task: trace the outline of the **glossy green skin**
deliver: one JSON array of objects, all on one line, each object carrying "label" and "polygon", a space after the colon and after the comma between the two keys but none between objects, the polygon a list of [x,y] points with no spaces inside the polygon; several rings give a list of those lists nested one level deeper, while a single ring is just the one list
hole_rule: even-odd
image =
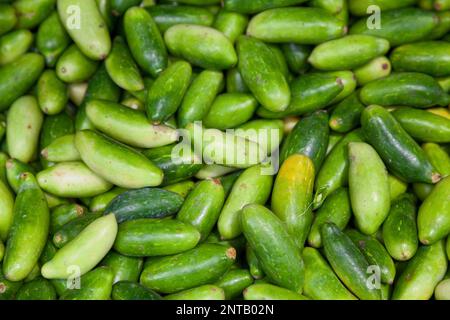
[{"label": "glossy green skin", "polygon": [[[315,8],[305,8],[298,7],[294,8],[284,8],[270,9],[255,16],[251,19],[247,29],[247,34],[251,36],[266,42],[272,42],[285,43],[290,42],[298,44],[309,44],[314,45],[338,38],[345,34],[345,30],[344,23],[323,9]],[[297,31],[302,29],[302,32]]]},{"label": "glossy green skin", "polygon": [[153,148],[167,145],[178,140],[178,134],[176,130],[164,125],[157,126],[149,124],[147,117],[142,112],[134,110],[117,103],[103,100],[91,100],[86,103],[86,115],[93,125],[99,130],[111,137],[130,146],[145,148]]},{"label": "glossy green skin", "polygon": [[162,300],[163,298],[158,294],[152,290],[145,287],[138,283],[130,281],[121,281],[114,284],[112,289],[112,293],[111,295],[113,300]]},{"label": "glossy green skin", "polygon": [[[119,187],[128,188],[140,188],[160,185],[163,179],[162,171],[143,155],[136,151],[122,144],[120,144],[107,137],[90,130],[84,130],[77,132],[75,139],[76,146],[80,153],[82,159],[90,168],[100,176]],[[105,162],[110,165],[104,166]]]},{"label": "glossy green skin", "polygon": [[77,204],[64,204],[66,205],[61,205],[55,208],[51,211],[50,222],[50,233],[52,234],[55,232],[65,224],[79,217],[84,215],[86,210],[85,208]]},{"label": "glossy green skin", "polygon": [[76,161],[81,160],[79,153],[75,146],[75,137],[72,133],[58,138],[54,140],[51,144],[41,151],[41,156],[46,160],[53,162],[57,162]]},{"label": "glossy green skin", "polygon": [[14,208],[13,222],[9,232],[5,255],[3,261],[3,272],[6,278],[11,281],[19,281],[26,278],[36,264],[47,240],[50,219],[48,206],[44,195],[33,175],[29,173],[24,173],[21,177],[22,182],[17,195]]},{"label": "glossy green skin", "polygon": [[70,83],[76,83],[83,82],[89,79],[95,72],[98,66],[98,62],[90,59],[83,55],[83,54],[78,48],[75,43],[67,48],[58,60],[56,64],[56,71],[58,78],[65,82]]},{"label": "glossy green skin", "polygon": [[332,72],[326,72],[325,74],[332,76],[337,77],[338,81],[340,81],[343,87],[342,91],[330,102],[330,105],[341,102],[344,99],[350,95],[355,91],[358,84],[355,75],[352,71],[336,71]]},{"label": "glossy green skin", "polygon": [[350,220],[352,213],[348,189],[344,188],[339,188],[328,196],[317,212],[308,237],[308,242],[312,247],[319,248],[322,246],[322,240],[320,231],[323,224],[328,222],[333,223],[341,230],[344,230]]},{"label": "glossy green skin", "polygon": [[140,273],[141,273],[143,265],[143,260],[140,258],[130,257],[122,255],[111,250],[105,257],[101,263],[103,265],[107,266],[111,268],[114,274],[114,278],[113,283],[116,283],[120,281],[125,281],[138,282]]},{"label": "glossy green skin", "polygon": [[149,90],[145,107],[148,117],[154,124],[158,124],[170,118],[177,110],[181,103],[190,83],[192,72],[190,64],[184,61],[177,61],[171,65],[161,73]]},{"label": "glossy green skin", "polygon": [[350,35],[339,39],[326,42],[314,48],[308,60],[316,69],[329,71],[354,69],[367,63],[378,56],[383,55],[389,50],[390,46],[388,40],[365,35]]},{"label": "glossy green skin", "polygon": [[444,11],[442,12],[437,12],[437,16],[439,17],[439,22],[437,26],[428,34],[427,39],[431,40],[435,40],[439,39],[444,38],[446,34],[450,31],[450,11]]},{"label": "glossy green skin", "polygon": [[298,248],[281,221],[271,211],[260,205],[252,204],[245,207],[242,212],[242,228],[249,245],[253,248],[262,268],[272,283],[293,291],[297,293],[301,293],[303,289],[304,279],[304,264],[299,252]]},{"label": "glossy green skin", "polygon": [[150,289],[164,293],[172,293],[192,288],[217,281],[231,266],[234,262],[236,257],[236,252],[234,248],[216,244],[203,244],[193,249],[176,255],[152,259],[146,264],[140,278],[140,283]]},{"label": "glossy green skin", "polygon": [[383,38],[389,41],[392,47],[396,47],[400,45],[424,40],[428,35],[437,25],[439,20],[435,13],[414,8],[406,8],[384,12],[382,14],[382,28],[376,29],[377,28],[369,29],[367,26],[367,18],[362,18],[354,23],[350,29],[350,34],[363,34]]},{"label": "glossy green skin", "polygon": [[294,154],[302,154],[309,157],[313,161],[316,171],[319,171],[325,157],[329,139],[328,114],[324,111],[318,111],[300,120],[291,132],[287,137],[280,152],[280,164],[291,155]]},{"label": "glossy green skin", "polygon": [[448,279],[446,279],[442,281],[436,286],[435,293],[435,299],[438,300],[449,300],[450,298],[449,294],[450,284],[450,280]]},{"label": "glossy green skin", "polygon": [[213,12],[214,12],[213,8],[215,8],[214,4],[219,4],[220,2],[220,0],[163,0],[162,2],[170,3],[175,4],[186,4],[198,6],[208,6],[209,10]]},{"label": "glossy green skin", "polygon": [[32,96],[23,96],[14,102],[10,108],[7,117],[7,140],[8,152],[11,157],[19,160],[25,163],[31,162],[35,157],[38,146],[39,133],[43,122],[43,114],[39,108],[37,100]]},{"label": "glossy green skin", "polygon": [[361,102],[359,98],[359,93],[355,92],[346,98],[335,107],[332,112],[330,117],[329,124],[331,129],[336,132],[345,133],[356,128],[360,123],[361,114],[365,107]]},{"label": "glossy green skin", "polygon": [[[6,153],[2,152],[0,152],[0,181],[5,183],[6,184],[8,183],[6,173],[6,163],[9,158],[9,157]],[[2,121],[1,119],[0,121]]]},{"label": "glossy green skin", "polygon": [[351,239],[358,248],[359,248],[366,258],[370,265],[374,265],[379,267],[381,272],[381,282],[391,285],[394,281],[396,273],[396,269],[393,260],[387,251],[384,247],[376,238],[369,236],[364,235],[356,230],[352,229],[345,230],[345,232]]},{"label": "glossy green skin", "polygon": [[0,242],[7,239],[8,232],[11,226],[13,219],[13,214],[14,200],[12,192],[11,192],[7,183],[3,181],[0,181],[0,206],[2,209],[0,212]]},{"label": "glossy green skin", "polygon": [[396,119],[407,132],[414,138],[420,141],[440,143],[450,143],[450,119],[422,110],[410,108],[399,108],[392,113]]},{"label": "glossy green skin", "polygon": [[54,10],[55,0],[19,0],[15,1],[13,5],[16,10],[16,14],[18,18],[15,28],[31,29],[38,25],[42,21]]},{"label": "glossy green skin", "polygon": [[312,201],[315,172],[313,163],[310,158],[304,155],[294,154],[284,161],[276,177],[272,192],[271,207],[274,213],[285,223],[287,230],[290,234],[299,248],[303,248],[312,224],[313,217],[312,208]]},{"label": "glossy green skin", "polygon": [[7,109],[15,100],[25,94],[37,80],[44,68],[44,59],[41,55],[34,53],[28,53],[18,57],[15,61],[4,66],[0,67],[0,95],[2,98],[0,102],[0,111]]},{"label": "glossy green skin", "polygon": [[423,202],[419,209],[417,223],[418,224],[419,238],[422,243],[426,245],[433,244],[447,236],[450,232],[450,218],[448,214],[450,207],[450,177],[447,177],[437,184],[431,193]]},{"label": "glossy green skin", "polygon": [[89,169],[84,163],[77,161],[79,162],[62,162],[37,173],[37,179],[41,188],[50,193],[60,197],[70,197],[75,198],[95,196],[112,189],[112,184],[102,178]]},{"label": "glossy green skin", "polygon": [[332,131],[330,134],[329,141],[326,154],[327,155],[330,153],[337,144],[338,143],[343,139],[344,135],[340,133],[337,133]]},{"label": "glossy green skin", "polygon": [[232,269],[225,274],[214,284],[223,289],[225,293],[225,299],[227,300],[234,299],[240,296],[245,288],[253,284],[254,281],[251,275],[247,269]]},{"label": "glossy green skin", "polygon": [[0,38],[0,65],[4,65],[11,62],[15,60],[23,54],[28,51],[33,41],[33,34],[28,30],[15,30],[17,31],[12,31],[5,35]]},{"label": "glossy green skin", "polygon": [[307,70],[308,66],[307,60],[311,53],[312,49],[310,46],[304,45],[300,45],[292,43],[287,44],[283,44],[282,49],[288,65],[291,71],[297,74],[305,72]]},{"label": "glossy green skin", "polygon": [[91,223],[95,220],[102,216],[96,212],[91,214],[87,214],[83,216],[77,218],[69,222],[62,226],[59,230],[54,233],[52,240],[53,244],[58,248],[62,248],[63,247],[72,240]]},{"label": "glossy green skin", "polygon": [[343,84],[342,79],[333,75],[317,73],[312,73],[310,74],[303,75],[291,82],[290,86],[292,95],[291,102],[287,109],[282,112],[272,112],[262,107],[258,109],[257,113],[260,117],[269,118],[281,119],[287,116],[297,116],[307,114],[326,107],[342,92],[344,87]]},{"label": "glossy green skin", "polygon": [[227,69],[226,78],[226,88],[228,93],[246,93],[250,92],[250,91],[244,81],[240,72],[238,68],[233,68],[228,70]]},{"label": "glossy green skin", "polygon": [[215,179],[213,180],[206,180],[199,182],[186,198],[177,215],[177,219],[193,226],[201,233],[201,239],[205,239],[210,233],[216,224],[220,214],[225,198],[224,190],[219,180]]},{"label": "glossy green skin", "polygon": [[131,190],[122,193],[116,197],[109,203],[104,212],[104,214],[114,213],[119,224],[125,221],[146,218],[162,218],[172,215],[178,211],[185,199],[176,193],[156,188],[141,188],[143,189]]},{"label": "glossy green skin", "polygon": [[[176,158],[172,159],[172,153],[177,145],[171,145],[157,148],[149,149],[142,153],[148,158],[158,167],[164,172],[164,178],[162,184],[164,186],[185,180],[194,176],[203,168],[203,164],[199,163],[195,163],[195,160],[199,160],[190,151],[188,154],[176,155]],[[183,162],[181,164],[177,161]]]},{"label": "glossy green skin", "polygon": [[60,20],[57,12],[54,12],[40,24],[36,37],[36,45],[38,49],[43,55],[45,59],[47,66],[52,67],[55,65],[57,60],[69,44],[71,40]]},{"label": "glossy green skin", "polygon": [[16,300],[56,300],[57,296],[56,290],[51,283],[47,279],[39,278],[32,281],[28,282],[21,286],[16,295]]},{"label": "glossy green skin", "polygon": [[10,281],[6,279],[0,267],[0,286],[2,289],[0,295],[0,301],[3,300],[10,300],[14,299],[15,296],[18,290],[19,290],[23,283],[22,281]]},{"label": "glossy green skin", "polygon": [[196,25],[180,24],[171,27],[167,30],[164,36],[166,44],[169,50],[173,55],[185,59],[195,65],[207,69],[211,69],[220,70],[227,69],[233,66],[237,63],[237,55],[230,40],[224,34],[217,30],[209,27]]},{"label": "glossy green skin", "polygon": [[39,106],[45,114],[54,115],[60,113],[65,107],[69,99],[68,94],[67,87],[57,76],[55,71],[51,70],[46,70],[48,71],[43,72],[41,76],[38,81],[37,88],[37,95]]},{"label": "glossy green skin", "polygon": [[225,300],[225,294],[223,289],[215,285],[204,285],[198,287],[186,290],[176,293],[168,295],[163,298],[166,300],[189,300],[187,301],[194,300],[196,301],[201,300]]},{"label": "glossy green skin", "polygon": [[126,189],[117,187],[114,187],[114,188],[104,193],[99,195],[92,198],[89,204],[89,210],[92,212],[99,212],[104,211],[111,201],[117,196],[127,191]]},{"label": "glossy green skin", "polygon": [[325,259],[322,257],[318,250],[309,247],[304,249],[302,254],[305,265],[305,279],[304,294],[309,297],[315,300],[355,300],[357,299],[340,281]]},{"label": "glossy green skin", "polygon": [[415,255],[408,263],[405,269],[397,280],[392,296],[392,300],[427,300],[431,298],[437,284],[444,278],[447,268],[448,263],[446,255],[443,241],[441,241],[429,246],[421,246]]},{"label": "glossy green skin", "polygon": [[109,300],[112,291],[113,281],[114,275],[111,269],[107,267],[99,267],[86,274],[80,278],[80,289],[74,290],[67,289],[61,297],[60,295],[60,300]]},{"label": "glossy green skin", "polygon": [[14,7],[8,4],[0,4],[0,35],[6,34],[9,31],[16,25],[17,21],[16,11],[15,11]]},{"label": "glossy green skin", "polygon": [[273,177],[270,175],[261,174],[262,167],[258,165],[247,169],[238,177],[233,186],[229,195],[226,200],[219,217],[218,224],[218,229],[220,234],[223,239],[233,239],[242,233],[241,223],[241,211],[246,205],[253,204],[265,204],[269,197],[272,189]]},{"label": "glossy green skin", "polygon": [[200,233],[192,225],[175,220],[138,219],[125,222],[120,225],[118,234],[113,248],[120,253],[129,256],[141,257],[152,256],[163,256],[177,254],[194,248],[198,243],[200,239]]},{"label": "glossy green skin", "polygon": [[419,72],[428,74],[435,77],[441,77],[450,75],[450,43],[443,41],[430,41],[428,42],[423,42],[405,45],[396,48],[392,53],[390,57],[394,69],[398,71]]},{"label": "glossy green skin", "polygon": [[348,154],[350,163],[349,170],[349,189],[352,208],[355,219],[355,223],[359,230],[365,234],[370,235],[374,234],[379,228],[389,213],[390,205],[390,188],[388,180],[388,174],[385,165],[373,147],[366,143],[360,142],[353,142],[348,145]]},{"label": "glossy green skin", "polygon": [[12,190],[16,193],[18,192],[20,185],[22,181],[21,181],[20,177],[22,173],[29,172],[33,174],[35,174],[35,169],[29,165],[15,159],[9,159],[6,163],[6,171],[7,181]]},{"label": "glossy green skin", "polygon": [[367,8],[372,5],[377,5],[382,11],[386,11],[410,6],[416,3],[416,0],[399,0],[395,1],[385,0],[349,0],[349,8],[352,14],[358,16],[363,16],[367,15]]},{"label": "glossy green skin", "polygon": [[105,67],[112,80],[120,87],[128,91],[138,91],[144,89],[144,83],[138,67],[134,61],[132,56],[124,40],[120,37],[116,37],[114,40],[111,52],[105,60]]},{"label": "glossy green skin", "polygon": [[117,21],[115,16],[113,16],[111,5],[111,1],[109,0],[95,0],[97,4],[98,9],[106,24],[109,30],[112,31],[113,27],[113,24]]},{"label": "glossy green skin", "polygon": [[450,154],[446,152],[444,148],[437,144],[433,143],[426,143],[421,146],[433,166],[442,176],[446,176],[450,175]]},{"label": "glossy green skin", "polygon": [[391,201],[396,199],[398,197],[403,194],[407,191],[408,184],[396,177],[389,174],[388,178],[390,186]]},{"label": "glossy green skin", "polygon": [[370,264],[358,248],[346,234],[333,224],[325,223],[322,227],[321,231],[323,244],[326,258],[337,275],[346,286],[351,291],[359,298],[363,300],[380,300],[380,292],[375,289],[369,289],[366,284],[368,276],[367,271]]},{"label": "glossy green skin", "polygon": [[313,204],[313,208],[316,209],[320,207],[325,199],[334,191],[341,187],[346,186],[348,182],[348,171],[349,167],[348,150],[348,144],[352,142],[361,142],[364,138],[361,130],[357,129],[357,130],[352,131],[339,141],[326,158],[321,168],[317,174],[315,185],[315,194]]},{"label": "glossy green skin", "polygon": [[232,173],[238,170],[238,169],[231,167],[221,165],[213,164],[206,164],[195,176],[195,178],[202,180],[209,179],[218,178],[222,177],[227,174]]},{"label": "glossy green skin", "polygon": [[259,283],[250,286],[245,289],[243,293],[245,300],[309,300],[308,298],[298,293],[288,289],[267,283]]},{"label": "glossy green skin", "polygon": [[187,180],[182,182],[181,182],[164,187],[163,189],[169,191],[173,192],[179,195],[184,198],[188,195],[193,188],[194,188],[195,184],[192,180]]},{"label": "glossy green skin", "polygon": [[[107,26],[95,2],[94,1],[72,0],[58,0],[57,7],[61,21],[73,40],[83,53],[85,55],[91,59],[96,60],[102,60],[106,58],[111,49],[111,41]],[[78,6],[76,13],[79,17],[79,27],[75,29],[72,25],[74,24],[73,17],[74,12],[72,6]]]},{"label": "glossy green skin", "polygon": [[398,261],[404,261],[408,260],[414,256],[418,247],[418,237],[416,219],[416,212],[417,210],[414,197],[410,194],[405,194],[396,199],[392,204],[390,212],[386,220],[383,225],[382,234],[385,247],[391,256]]},{"label": "glossy green skin", "polygon": [[214,28],[220,31],[224,34],[234,43],[238,36],[242,35],[244,33],[248,23],[248,16],[235,12],[227,11],[222,9],[217,15],[214,22]]},{"label": "glossy green skin", "polygon": [[156,5],[145,8],[150,13],[158,27],[161,32],[163,33],[173,26],[179,24],[191,24],[207,26],[211,26],[214,21],[214,15],[210,11],[205,8],[200,7],[188,6],[176,5],[178,6],[168,5]]},{"label": "glossy green skin", "polygon": [[277,64],[274,52],[263,42],[253,38],[245,36],[240,36],[237,41],[237,47],[239,58],[239,64],[238,68],[245,83],[258,101],[267,109],[274,112],[283,111],[288,107],[291,99],[291,95],[289,85],[278,64]]},{"label": "glossy green skin", "polygon": [[[101,100],[105,100],[113,102],[118,102],[121,94],[120,88],[114,83],[108,74],[105,66],[101,65],[90,79],[88,83],[88,87],[85,96],[85,101],[89,101],[94,99]],[[76,130],[83,130],[78,125]]]},{"label": "glossy green skin", "polygon": [[[433,183],[437,182],[439,178],[424,152],[408,133],[403,129],[398,121],[385,108],[378,106],[372,106],[365,109],[361,117],[362,129],[367,140],[376,150],[380,156],[385,162],[390,172],[402,178],[408,182],[416,182]],[[387,135],[391,139],[386,139]]]},{"label": "glossy green skin", "polygon": [[219,129],[222,130],[234,128],[246,122],[251,119],[258,105],[258,103],[252,95],[239,93],[225,93],[217,97],[211,106],[209,111],[203,119],[203,123],[206,127]]},{"label": "glossy green skin", "polygon": [[289,6],[299,4],[307,0],[269,0],[271,1],[263,0],[226,0],[222,3],[224,3],[224,8],[227,10],[243,13],[251,14],[263,11],[269,9],[273,8]]},{"label": "glossy green skin", "polygon": [[155,22],[150,14],[144,8],[133,7],[126,11],[123,19],[124,29],[130,50],[136,62],[142,69],[153,77],[155,77],[168,66],[168,62],[167,51],[161,34]]},{"label": "glossy green skin", "polygon": [[184,128],[188,123],[202,120],[208,113],[217,95],[221,90],[224,85],[224,77],[222,72],[210,70],[205,70],[195,77],[185,94],[183,101],[178,111],[177,118],[179,127]]}]

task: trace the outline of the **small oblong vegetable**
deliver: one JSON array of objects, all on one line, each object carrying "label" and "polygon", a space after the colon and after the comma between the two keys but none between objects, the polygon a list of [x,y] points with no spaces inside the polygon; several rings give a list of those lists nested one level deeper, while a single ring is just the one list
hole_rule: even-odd
[{"label": "small oblong vegetable", "polygon": [[370,5],[374,5],[378,6],[381,11],[386,11],[410,6],[416,3],[416,0],[399,0],[395,1],[387,0],[349,0],[349,9],[353,15],[360,16],[364,16],[368,14],[367,10]]},{"label": "small oblong vegetable", "polygon": [[57,296],[56,291],[52,284],[48,280],[41,278],[37,278],[37,279],[30,281],[21,286],[16,295],[16,300],[56,300]]},{"label": "small oblong vegetable", "polygon": [[95,127],[109,136],[131,146],[143,148],[153,148],[167,145],[177,141],[178,137],[176,130],[164,125],[154,125],[150,124],[145,116],[142,112],[136,111],[117,103],[103,100],[91,100],[86,103],[86,113],[89,119]]},{"label": "small oblong vegetable", "polygon": [[264,204],[268,199],[272,188],[273,176],[264,173],[264,167],[260,165],[257,165],[245,170],[237,179],[233,186],[229,195],[226,200],[219,217],[218,224],[218,229],[220,234],[223,239],[233,239],[242,233],[241,223],[241,211],[246,205],[253,204]]},{"label": "small oblong vegetable", "polygon": [[4,65],[11,62],[15,60],[26,52],[27,52],[33,41],[33,34],[28,30],[17,30],[9,33],[5,35],[0,37],[0,65]]},{"label": "small oblong vegetable", "polygon": [[86,213],[86,209],[84,207],[77,204],[65,204],[58,206],[51,211],[50,222],[50,233],[52,234],[64,225],[73,220],[79,217],[84,215]]},{"label": "small oblong vegetable", "polygon": [[189,193],[184,202],[177,215],[177,219],[193,226],[200,232],[202,239],[205,239],[209,234],[217,222],[225,199],[225,195],[223,187],[220,181],[216,179],[211,180],[206,180],[199,182],[195,188]]},{"label": "small oblong vegetable", "polygon": [[[126,188],[139,188],[149,186],[156,186],[162,183],[163,176],[162,171],[158,168],[149,160],[141,154],[134,150],[111,139],[90,130],[84,130],[76,133],[75,140],[76,146],[83,160],[91,170],[108,181],[118,186]],[[110,165],[105,166],[105,162]]]},{"label": "small oblong vegetable", "polygon": [[349,189],[352,207],[358,229],[365,234],[372,235],[378,230],[389,213],[390,205],[390,189],[388,179],[388,174],[385,165],[373,147],[368,144],[361,142],[353,142],[348,144],[349,166]]},{"label": "small oblong vegetable", "polygon": [[37,100],[32,96],[23,96],[14,102],[7,115],[7,138],[8,152],[10,156],[23,162],[27,163],[34,159],[38,146],[39,133],[41,129],[43,121],[43,114],[39,108]]},{"label": "small oblong vegetable", "polygon": [[112,291],[111,296],[113,300],[162,300],[162,297],[154,291],[147,288],[138,283],[130,281],[121,281],[114,284]]},{"label": "small oblong vegetable", "polygon": [[214,24],[215,28],[223,33],[229,38],[232,43],[234,43],[238,36],[242,35],[244,33],[248,23],[248,17],[239,13],[223,10],[221,10],[217,15]]},{"label": "small oblong vegetable", "polygon": [[353,69],[367,63],[378,56],[386,54],[390,47],[389,43],[387,40],[370,36],[362,35],[350,35],[339,39],[328,41],[316,47],[312,52],[308,60],[316,69],[333,71],[334,70],[346,70]]},{"label": "small oblong vegetable", "polygon": [[98,61],[92,60],[85,56],[75,44],[73,44],[66,49],[60,57],[57,62],[55,67],[58,78],[67,83],[77,83],[85,81],[89,79],[95,72],[98,65]]},{"label": "small oblong vegetable", "polygon": [[405,269],[398,279],[394,288],[391,299],[396,300],[426,300],[430,299],[436,286],[443,278],[447,268],[448,262],[446,257],[444,245],[443,241],[441,241],[429,246],[421,246],[415,255],[408,263]]},{"label": "small oblong vegetable", "polygon": [[214,284],[221,288],[222,288],[225,294],[225,299],[229,300],[234,299],[240,296],[245,288],[251,285],[254,281],[251,275],[247,269],[231,269]]},{"label": "small oblong vegetable", "polygon": [[11,281],[19,281],[25,279],[35,266],[44,247],[47,240],[50,219],[48,206],[43,192],[39,187],[35,178],[32,174],[28,173],[21,174],[21,184],[15,201],[12,225],[8,235],[8,239],[3,262],[3,272],[6,278]]},{"label": "small oblong vegetable", "polygon": [[95,2],[94,1],[72,0],[58,0],[57,3],[58,12],[62,23],[71,37],[83,53],[88,57],[94,60],[104,60],[109,53],[111,48],[111,41],[107,26]]},{"label": "small oblong vegetable", "polygon": [[3,241],[7,239],[7,236],[13,220],[13,214],[14,200],[13,195],[9,189],[7,184],[3,181],[0,181],[0,207],[2,208],[0,211],[0,241]]},{"label": "small oblong vegetable", "polygon": [[450,143],[450,119],[422,110],[411,108],[399,108],[392,113],[397,120],[406,131],[414,138],[420,141],[442,143]]},{"label": "small oblong vegetable", "polygon": [[[99,263],[111,248],[117,233],[117,223],[114,215],[111,214],[97,219],[90,224],[79,234],[71,241],[65,245],[62,249],[58,250],[53,258],[42,266],[41,272],[44,277],[48,279],[66,279],[71,276],[74,272],[78,272],[79,277],[83,275],[91,270]],[[78,268],[76,271],[73,268]]]},{"label": "small oblong vegetable", "polygon": [[38,82],[37,87],[37,95],[39,106],[45,114],[53,115],[61,112],[65,108],[69,98],[68,91],[66,86],[56,75],[55,71],[51,70],[46,70],[41,76]]},{"label": "small oblong vegetable", "polygon": [[0,3],[0,35],[2,35],[8,32],[9,31],[16,25],[17,21],[16,11],[12,5],[2,3],[1,5]]},{"label": "small oblong vegetable", "polygon": [[243,232],[249,244],[253,249],[265,273],[272,283],[293,291],[297,293],[301,293],[303,289],[304,279],[304,264],[299,252],[298,248],[281,221],[271,211],[260,205],[252,204],[245,207],[242,212],[242,226]]},{"label": "small oblong vegetable", "polygon": [[290,102],[290,91],[288,83],[276,62],[275,56],[272,50],[264,42],[245,36],[240,36],[237,42],[237,48],[239,55],[239,70],[245,83],[256,98],[264,107],[271,111],[284,111],[288,106]]},{"label": "small oblong vegetable", "polygon": [[168,62],[167,51],[161,34],[155,22],[152,17],[144,8],[134,7],[128,9],[123,17],[124,30],[129,47],[132,54],[137,63],[142,69],[153,77],[155,77],[168,66]]},{"label": "small oblong vegetable", "polygon": [[153,259],[148,261],[140,277],[140,283],[145,286],[153,290],[164,293],[172,293],[213,282],[219,279],[230,267],[236,258],[236,252],[234,248],[216,244],[203,244],[195,248],[180,254]]},{"label": "small oblong vegetable", "polygon": [[172,255],[189,250],[195,247],[200,239],[200,234],[192,225],[176,220],[139,219],[136,219],[120,224],[116,240],[114,244],[114,249],[120,253],[129,256],[139,257],[160,256]]},{"label": "small oblong vegetable", "polygon": [[266,283],[266,284],[261,283],[255,284],[250,286],[245,289],[243,294],[245,300],[309,300],[308,298],[298,293],[288,289],[270,284]]},{"label": "small oblong vegetable", "polygon": [[242,13],[249,13],[251,14],[273,8],[289,6],[299,4],[307,0],[279,0],[275,1],[257,0],[224,0],[224,5],[225,9]]},{"label": "small oblong vegetable", "polygon": [[75,145],[75,135],[71,134],[57,138],[44,149],[41,152],[41,156],[45,159],[52,162],[65,162],[76,161],[81,160],[79,153]]},{"label": "small oblong vegetable", "polygon": [[209,27],[190,24],[180,24],[171,27],[164,33],[164,38],[169,51],[173,54],[187,60],[194,65],[207,69],[213,69],[218,70],[227,69],[233,66],[237,63],[237,55],[230,40],[221,32],[215,29]]},{"label": "small oblong vegetable", "polygon": [[104,214],[114,213],[119,224],[120,223],[129,220],[144,218],[162,218],[178,212],[184,201],[184,198],[173,192],[157,188],[143,188],[141,189],[125,191],[114,198],[105,209]]},{"label": "small oblong vegetable", "polygon": [[91,223],[95,220],[102,216],[98,213],[88,213],[75,219],[65,224],[55,232],[52,239],[53,245],[57,248],[61,248],[63,247],[72,240],[80,233]]},{"label": "small oblong vegetable", "polygon": [[89,169],[83,162],[63,162],[42,171],[37,174],[37,179],[41,188],[50,193],[62,197],[72,197],[76,198],[81,197],[86,197],[98,195],[111,189],[112,185]]},{"label": "small oblong vegetable", "polygon": [[450,177],[447,177],[437,184],[429,196],[423,202],[419,209],[417,220],[419,238],[422,243],[426,245],[432,244],[446,237],[450,232],[450,218],[448,213],[450,209]]},{"label": "small oblong vegetable", "polygon": [[286,226],[289,233],[299,248],[303,247],[309,233],[313,219],[312,206],[313,189],[315,174],[314,165],[311,159],[304,155],[298,154],[294,154],[285,160],[280,169],[274,183],[271,206],[273,211]]},{"label": "small oblong vegetable", "polygon": [[437,183],[441,178],[435,170],[420,147],[408,134],[391,114],[383,107],[374,105],[367,108],[363,111],[361,121],[364,134],[370,144],[374,147],[386,164],[389,170],[400,177],[409,182]]},{"label": "small oblong vegetable", "polygon": [[131,281],[136,282],[139,280],[139,276],[142,270],[143,264],[143,259],[141,258],[130,257],[122,255],[111,250],[105,257],[100,264],[107,266],[111,268],[114,274],[113,284],[122,281]]},{"label": "small oblong vegetable", "polygon": [[192,69],[189,63],[182,61],[177,61],[171,65],[160,74],[149,90],[145,107],[147,116],[154,124],[158,124],[169,119],[177,110],[181,103],[184,95],[189,86],[192,73]]},{"label": "small oblong vegetable", "polygon": [[354,70],[354,73],[357,80],[358,84],[362,86],[370,82],[390,75],[392,67],[389,59],[383,56],[384,57],[378,57],[372,60],[366,64]]},{"label": "small oblong vegetable", "polygon": [[171,294],[164,297],[165,299],[170,300],[194,300],[198,301],[205,300],[225,300],[225,294],[223,289],[215,285],[205,285]]},{"label": "small oblong vegetable", "polygon": [[355,92],[340,102],[333,110],[330,116],[329,125],[332,130],[337,132],[344,133],[356,128],[360,123],[361,114],[365,107],[361,102],[359,98],[359,93]]},{"label": "small oblong vegetable", "polygon": [[384,244],[390,255],[395,259],[401,261],[408,260],[414,256],[418,247],[418,240],[416,220],[416,207],[414,197],[410,194],[405,194],[396,199],[392,204],[389,215],[383,225],[382,233]]},{"label": "small oblong vegetable", "polygon": [[318,8],[312,8],[296,7],[294,8],[278,8],[265,11],[253,17],[250,21],[247,30],[248,35],[267,42],[277,42],[286,43],[290,42],[300,44],[317,44],[343,36],[347,32],[343,22],[325,10]]}]

